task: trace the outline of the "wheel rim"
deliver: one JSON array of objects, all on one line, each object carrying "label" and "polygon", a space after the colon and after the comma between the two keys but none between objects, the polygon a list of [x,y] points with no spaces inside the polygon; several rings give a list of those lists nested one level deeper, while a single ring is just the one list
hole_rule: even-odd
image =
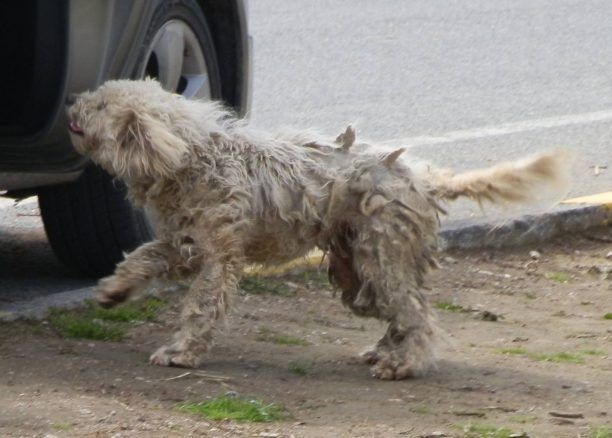
[{"label": "wheel rim", "polygon": [[202,48],[197,37],[189,25],[180,19],[173,19],[166,22],[157,32],[151,42],[145,55],[145,62],[140,72],[140,77],[151,77],[157,79],[166,90],[175,92],[189,98],[211,99],[211,89],[209,79],[208,69]]}]

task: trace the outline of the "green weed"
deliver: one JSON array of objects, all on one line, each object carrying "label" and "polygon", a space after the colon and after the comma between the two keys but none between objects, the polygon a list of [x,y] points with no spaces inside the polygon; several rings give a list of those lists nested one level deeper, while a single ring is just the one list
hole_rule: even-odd
[{"label": "green weed", "polygon": [[524,356],[534,360],[557,363],[570,363],[583,364],[586,360],[578,354],[574,354],[566,352],[562,352],[546,354],[530,352],[522,347],[515,347],[511,348],[498,350],[502,354]]},{"label": "green weed", "polygon": [[289,335],[279,334],[275,334],[268,339],[268,341],[273,343],[282,345],[299,346],[306,346],[311,344],[304,339],[298,337],[294,337]]},{"label": "green weed", "polygon": [[317,270],[311,270],[303,272],[303,281],[306,283],[312,283],[317,285],[326,287],[330,285],[328,276],[325,271]]},{"label": "green weed", "polygon": [[462,306],[448,302],[439,302],[435,304],[435,308],[442,310],[459,313],[464,313],[469,312],[469,310]]},{"label": "green weed", "polygon": [[120,306],[110,309],[105,309],[90,302],[88,309],[87,314],[93,318],[109,321],[120,322],[147,321],[151,321],[155,319],[163,307],[165,306],[166,302],[157,298],[151,298],[146,300],[129,302]]},{"label": "green weed", "polygon": [[258,400],[244,400],[223,396],[207,402],[195,403],[187,403],[183,404],[178,407],[180,411],[192,413],[211,420],[234,420],[240,422],[269,422],[281,420],[286,416],[285,410],[281,407],[275,404],[264,404]]},{"label": "green weed", "polygon": [[61,309],[51,309],[49,316],[50,325],[63,337],[72,338],[111,341],[118,341],[124,338],[130,323],[136,321],[150,321],[155,319],[166,303],[162,300],[155,298],[140,301],[130,302],[113,309],[104,309],[89,301],[84,309],[71,310]]},{"label": "green weed", "polygon": [[424,415],[424,414],[428,414],[432,412],[432,410],[429,406],[425,405],[416,405],[411,407],[410,406],[409,410],[414,413]]},{"label": "green weed", "polygon": [[520,414],[516,414],[508,417],[508,420],[515,423],[519,423],[523,424],[532,423],[536,421],[537,421],[538,417],[534,415]]},{"label": "green weed", "polygon": [[269,278],[264,278],[257,275],[249,275],[242,278],[240,282],[240,287],[244,292],[257,295],[266,294],[285,296],[293,295],[293,293],[282,281]]},{"label": "green weed", "polygon": [[605,426],[594,427],[590,427],[591,435],[592,438],[612,438],[612,428],[604,425]]},{"label": "green weed", "polygon": [[468,422],[470,423],[459,424],[454,427],[464,432],[464,437],[471,438],[509,438],[512,436],[518,436],[509,429],[476,422]]},{"label": "green weed", "polygon": [[563,272],[547,272],[543,275],[548,279],[559,283],[567,283],[570,281],[571,277],[569,273]]},{"label": "green weed", "polygon": [[49,318],[50,325],[62,336],[68,338],[87,339],[109,341],[118,341],[123,339],[126,331],[125,327],[115,324],[92,320],[91,317],[74,313],[61,309],[52,309]]},{"label": "green weed", "polygon": [[59,423],[51,423],[50,427],[56,431],[67,431],[71,429],[73,425],[69,422],[63,422]]},{"label": "green weed", "polygon": [[258,328],[258,335],[255,340],[269,342],[281,345],[298,346],[306,346],[311,344],[304,339],[285,334],[278,333],[269,328],[270,327],[262,326]]},{"label": "green weed", "polygon": [[515,347],[511,348],[503,349],[499,350],[500,353],[506,355],[526,355],[527,351],[522,347]]},{"label": "green weed", "polygon": [[595,349],[586,349],[581,351],[581,353],[585,355],[598,356],[605,356],[608,354],[604,351]]},{"label": "green weed", "polygon": [[565,352],[560,352],[551,354],[546,354],[530,353],[528,356],[536,360],[548,362],[559,363],[570,363],[581,364],[585,363],[585,359],[579,355]]},{"label": "green weed", "polygon": [[312,370],[312,366],[309,364],[302,362],[293,361],[288,364],[288,370],[292,373],[301,376],[305,376],[311,374]]}]

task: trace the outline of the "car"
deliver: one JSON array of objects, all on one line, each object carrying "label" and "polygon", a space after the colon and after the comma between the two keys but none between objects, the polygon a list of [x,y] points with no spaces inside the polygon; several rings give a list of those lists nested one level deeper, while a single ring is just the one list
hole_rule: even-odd
[{"label": "car", "polygon": [[17,2],[0,2],[0,15],[4,18],[0,33],[4,59],[1,76],[0,135],[0,195],[18,198],[37,194],[42,218],[49,242],[58,258],[76,272],[95,277],[109,274],[123,255],[153,237],[153,227],[145,212],[134,208],[127,199],[125,187],[75,152],[70,143],[65,108],[67,98],[75,93],[93,89],[108,79],[153,77],[165,88],[190,98],[222,100],[242,116],[248,111],[250,98],[251,60],[251,39],[248,33],[245,0],[29,0]]}]

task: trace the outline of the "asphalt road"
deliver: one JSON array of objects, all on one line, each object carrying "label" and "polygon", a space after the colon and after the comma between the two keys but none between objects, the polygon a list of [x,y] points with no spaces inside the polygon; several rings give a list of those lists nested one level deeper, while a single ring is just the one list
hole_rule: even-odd
[{"label": "asphalt road", "polygon": [[[350,122],[356,124],[359,136],[389,144],[410,146],[410,154],[455,169],[473,168],[559,145],[577,151],[571,195],[581,195],[612,190],[612,3],[608,0],[376,0],[258,0],[250,2],[251,33],[254,39],[254,91],[251,119],[258,127],[273,129],[281,127],[313,127],[334,136]],[[33,203],[16,209],[0,201],[0,307],[21,298],[87,287],[88,281],[71,278],[50,253]],[[468,218],[481,213],[460,204],[452,217]],[[597,176],[593,166],[603,167]]]},{"label": "asphalt road", "polygon": [[[596,176],[592,166],[612,165],[612,7],[612,2],[604,0],[416,0],[412,1],[392,0],[259,0],[250,3],[255,50],[254,97],[252,119],[257,125],[272,129],[285,126],[318,127],[323,133],[336,134],[349,122],[356,122],[359,135],[372,140],[412,146],[411,154],[438,164],[459,169],[473,168],[560,145],[577,152],[570,196],[612,190],[612,167]],[[450,141],[434,141],[451,133]]]}]

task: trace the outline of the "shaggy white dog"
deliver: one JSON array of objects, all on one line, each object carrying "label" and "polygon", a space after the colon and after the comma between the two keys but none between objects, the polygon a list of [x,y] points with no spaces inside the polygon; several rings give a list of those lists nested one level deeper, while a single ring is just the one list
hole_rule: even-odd
[{"label": "shaggy white dog", "polygon": [[478,201],[506,202],[527,200],[537,184],[560,182],[563,156],[556,153],[541,154],[530,159],[455,176],[448,172],[421,170],[397,160],[403,149],[384,155],[351,152],[356,136],[350,127],[333,142],[308,132],[274,135],[256,132],[217,103],[189,100],[163,90],[156,81],[109,81],[94,92],[82,93],[70,109],[70,129],[76,149],[126,184],[133,204],[154,210],[157,221],[156,240],[139,247],[117,266],[115,274],[100,281],[98,302],[105,307],[120,303],[153,279],[189,278],[192,284],[184,299],[181,327],[169,345],[159,348],[149,359],[156,365],[199,366],[212,346],[213,333],[226,313],[229,298],[236,289],[245,264],[276,264],[300,257],[317,247],[329,254],[329,277],[342,291],[342,302],[358,315],[376,317],[389,323],[388,330],[374,348],[364,355],[375,376],[385,379],[401,379],[422,373],[434,362],[433,341],[437,330],[429,304],[421,289],[427,268],[437,265],[434,259],[440,200],[466,196]]}]

